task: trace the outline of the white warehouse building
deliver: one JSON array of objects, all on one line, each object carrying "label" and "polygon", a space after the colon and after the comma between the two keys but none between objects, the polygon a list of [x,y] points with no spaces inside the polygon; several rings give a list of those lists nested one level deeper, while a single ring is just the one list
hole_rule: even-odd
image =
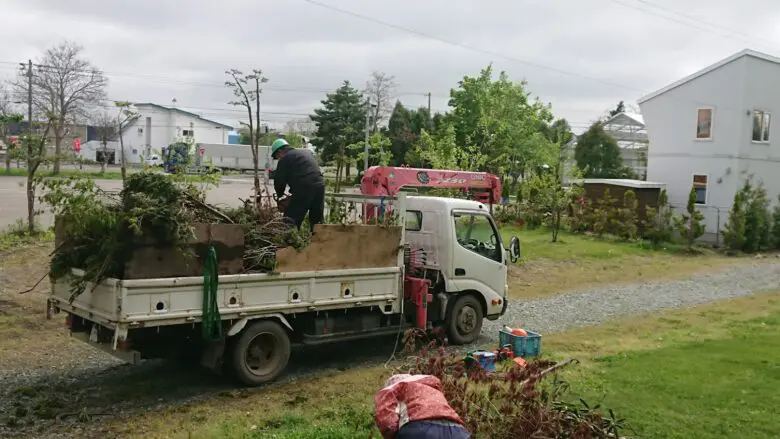
[{"label": "white warehouse building", "polygon": [[133,110],[139,115],[124,126],[122,135],[127,163],[141,163],[144,157],[148,157],[155,153],[159,154],[162,149],[182,137],[193,137],[195,142],[202,143],[227,144],[229,132],[233,131],[233,127],[213,120],[207,119],[197,114],[174,107],[168,107],[151,103],[134,103]]},{"label": "white warehouse building", "polygon": [[770,123],[773,110],[780,110],[780,58],[749,50],[744,50],[638,100],[646,126],[649,142],[647,180],[666,183],[670,203],[678,210],[685,207],[690,189],[694,186],[697,193],[697,206],[706,218],[706,238],[716,241],[719,230],[723,230],[735,193],[749,175],[763,183],[774,203],[780,190],[780,131]]}]

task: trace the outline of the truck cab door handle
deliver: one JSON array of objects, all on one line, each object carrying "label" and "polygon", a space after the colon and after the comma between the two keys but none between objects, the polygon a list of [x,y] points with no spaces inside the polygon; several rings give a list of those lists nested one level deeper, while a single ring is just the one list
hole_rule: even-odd
[{"label": "truck cab door handle", "polygon": [[455,276],[465,276],[466,274],[466,273],[465,269],[460,268],[456,268],[455,271]]}]

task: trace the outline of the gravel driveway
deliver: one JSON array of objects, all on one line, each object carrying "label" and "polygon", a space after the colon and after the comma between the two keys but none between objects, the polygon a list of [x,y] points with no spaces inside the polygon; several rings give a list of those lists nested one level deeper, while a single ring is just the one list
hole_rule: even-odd
[{"label": "gravel driveway", "polygon": [[[171,362],[150,362],[134,367],[126,365],[81,343],[67,340],[67,335],[61,327],[40,330],[55,331],[60,341],[49,346],[50,351],[37,358],[13,361],[14,367],[0,369],[0,437],[32,437],[51,438],[82,437],[105,437],[101,430],[103,416],[129,416],[140,411],[158,410],[208,398],[233,388],[231,383],[193,366],[184,366]],[[583,326],[597,324],[624,316],[644,314],[664,309],[690,306],[770,290],[780,290],[780,261],[773,259],[757,260],[753,264],[730,267],[716,274],[703,274],[684,281],[647,283],[590,289],[538,300],[510,302],[506,316],[494,322],[485,321],[482,334],[476,345],[496,344],[498,331],[504,324],[517,325],[545,334]],[[384,340],[370,340],[293,351],[288,374],[273,386],[356,367],[371,366],[384,363],[391,354],[395,337],[389,337]],[[90,423],[78,423],[78,412],[85,407],[94,415]],[[12,426],[6,424],[9,415],[30,412]],[[66,419],[56,420],[56,415],[68,414]]]},{"label": "gravel driveway", "polygon": [[542,334],[558,332],[574,328],[602,323],[625,316],[645,314],[671,308],[689,307],[709,302],[742,296],[761,291],[780,290],[780,261],[757,259],[753,265],[729,267],[719,272],[699,275],[680,281],[652,282],[612,287],[604,287],[565,294],[543,299],[522,302],[510,301],[506,314],[499,320],[492,322],[486,320],[483,326],[481,341],[497,343],[497,333],[503,325],[516,325]]}]

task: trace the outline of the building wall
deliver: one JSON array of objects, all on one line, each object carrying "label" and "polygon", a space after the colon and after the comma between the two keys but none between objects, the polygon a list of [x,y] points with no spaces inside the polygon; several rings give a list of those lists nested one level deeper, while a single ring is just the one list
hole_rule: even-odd
[{"label": "building wall", "polygon": [[[728,211],[739,183],[740,164],[738,156],[741,146],[746,142],[744,134],[746,121],[744,105],[748,60],[744,57],[640,104],[647,129],[649,140],[647,180],[666,183],[670,203],[675,206],[685,207],[695,174],[707,175],[706,203],[699,206],[706,219],[707,233],[717,233],[718,222],[723,226],[725,220],[720,210]],[[713,108],[712,138],[707,140],[696,139],[697,108]]]},{"label": "building wall", "polygon": [[[152,106],[140,105],[136,108],[141,117],[123,133],[127,158],[130,163],[140,163],[142,156],[154,153],[160,153],[162,149],[175,141],[187,131],[193,131],[195,142],[227,144],[228,133],[232,130],[209,121],[173,110],[169,110]],[[147,125],[146,118],[151,118],[151,123]],[[150,137],[146,131],[150,129],[152,131]]]}]

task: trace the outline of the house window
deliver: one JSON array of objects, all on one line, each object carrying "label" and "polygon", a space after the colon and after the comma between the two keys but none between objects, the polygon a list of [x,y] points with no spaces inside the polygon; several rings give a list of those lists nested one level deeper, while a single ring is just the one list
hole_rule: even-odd
[{"label": "house window", "polygon": [[697,122],[696,139],[712,139],[712,122],[713,110],[710,108],[701,108],[697,110]]},{"label": "house window", "polygon": [[188,137],[193,137],[194,135],[194,134],[193,130],[183,130],[182,132],[183,136]]},{"label": "house window", "polygon": [[770,118],[771,114],[764,111],[759,111],[757,110],[753,112],[753,123],[752,140],[755,142],[768,142],[769,138]]},{"label": "house window", "polygon": [[708,178],[707,175],[693,175],[693,187],[696,193],[696,199],[695,203],[703,205],[706,204],[707,196],[707,182]]}]

